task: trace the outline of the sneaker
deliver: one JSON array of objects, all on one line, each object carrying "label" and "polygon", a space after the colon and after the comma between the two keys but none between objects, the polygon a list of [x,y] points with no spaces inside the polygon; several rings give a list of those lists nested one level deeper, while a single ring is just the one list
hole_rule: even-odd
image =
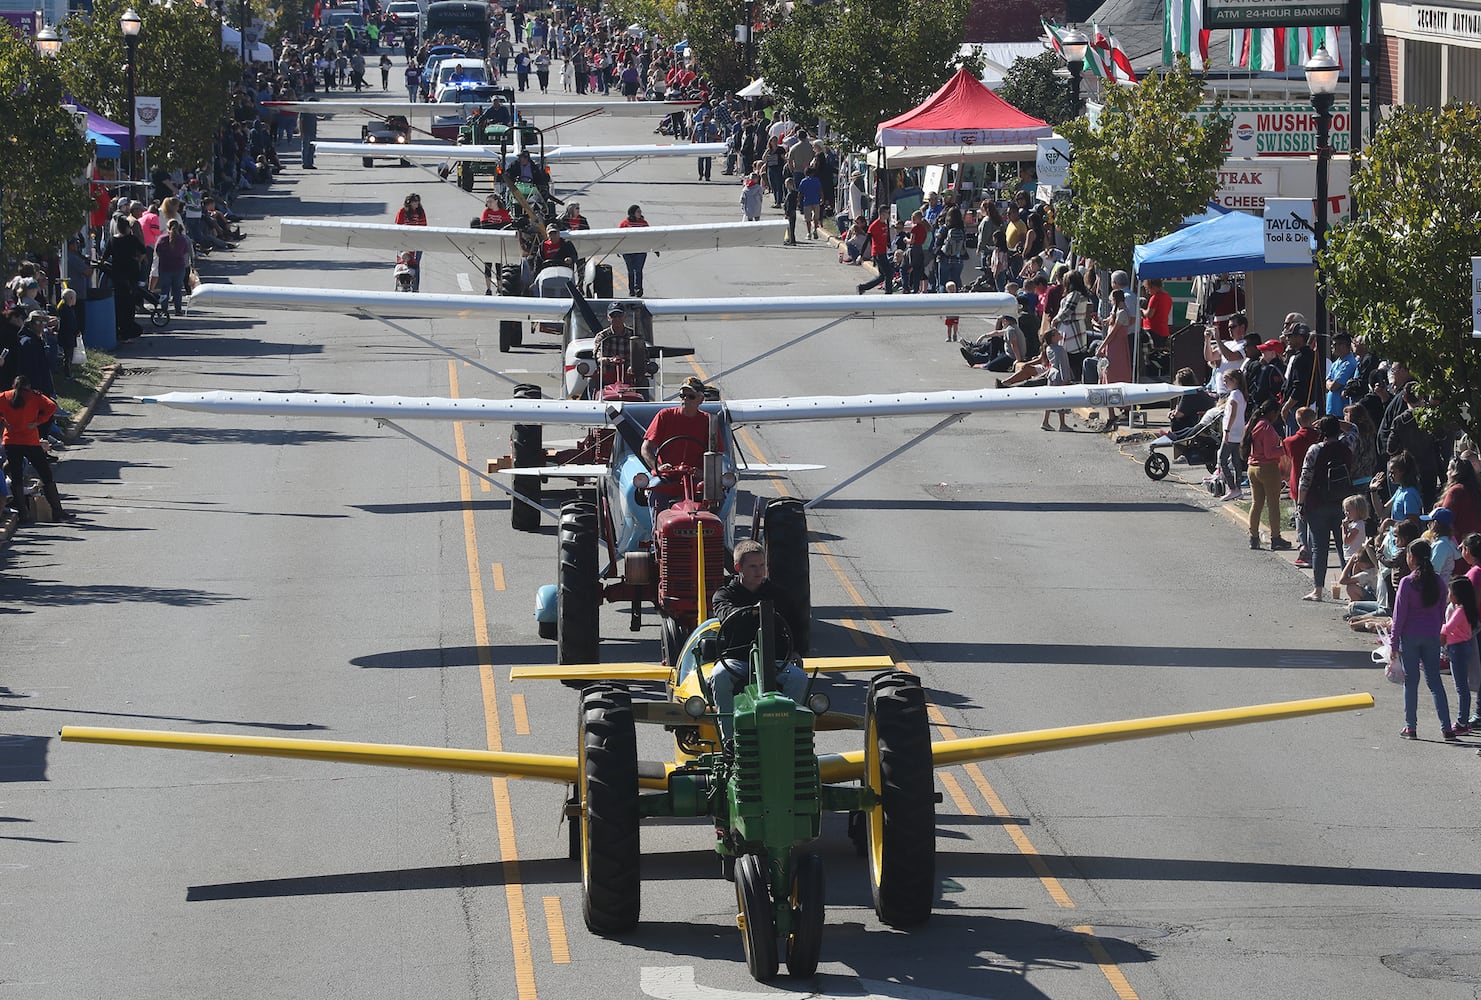
[{"label": "sneaker", "polygon": [[1277,551],[1284,550],[1291,550],[1293,546],[1291,542],[1283,538],[1272,539],[1270,546],[1271,550]]},{"label": "sneaker", "polygon": [[1244,497],[1243,491],[1235,490],[1229,492],[1219,499],[1222,501],[1233,501],[1242,500]]},{"label": "sneaker", "polygon": [[1297,568],[1311,568],[1311,563],[1309,559],[1303,556],[1298,555],[1294,563]]},{"label": "sneaker", "polygon": [[1249,546],[1251,550],[1261,550],[1261,540],[1259,536],[1251,536],[1249,539]]},{"label": "sneaker", "polygon": [[1441,729],[1442,737],[1446,740],[1456,740],[1456,735],[1453,729],[1449,727],[1445,727]]},{"label": "sneaker", "polygon": [[1414,740],[1418,738],[1414,728],[1405,726],[1399,733],[1400,738],[1405,739]]},{"label": "sneaker", "polygon": [[1457,736],[1468,735],[1471,733],[1471,727],[1467,722],[1457,721],[1451,728],[1453,734]]}]

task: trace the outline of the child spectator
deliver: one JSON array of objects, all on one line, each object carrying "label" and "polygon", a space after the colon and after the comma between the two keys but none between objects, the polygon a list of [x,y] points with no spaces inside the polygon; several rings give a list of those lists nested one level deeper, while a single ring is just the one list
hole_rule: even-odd
[{"label": "child spectator", "polygon": [[[958,340],[960,316],[945,316],[944,321],[947,342],[954,342]],[[958,291],[955,281],[947,281],[945,289],[946,294],[954,294]]]},{"label": "child spectator", "polygon": [[1475,588],[1469,578],[1463,575],[1450,580],[1448,592],[1450,600],[1446,621],[1441,633],[1447,652],[1452,677],[1457,695],[1457,716],[1451,731],[1457,735],[1469,734],[1473,692],[1478,689],[1477,658],[1475,635],[1478,619]]},{"label": "child spectator", "polygon": [[1433,700],[1444,739],[1455,739],[1450,723],[1448,700],[1440,675],[1440,644],[1445,615],[1444,590],[1432,564],[1432,551],[1429,541],[1420,538],[1408,545],[1407,560],[1409,572],[1399,583],[1394,608],[1392,636],[1404,669],[1404,704],[1405,726],[1399,734],[1403,739],[1417,739],[1418,686],[1422,670]]},{"label": "child spectator", "polygon": [[1432,563],[1442,582],[1448,582],[1453,572],[1460,554],[1459,548],[1452,537],[1453,513],[1446,507],[1436,507],[1430,514],[1421,516],[1420,521],[1428,523],[1428,529],[1424,536],[1430,543],[1432,551]]}]

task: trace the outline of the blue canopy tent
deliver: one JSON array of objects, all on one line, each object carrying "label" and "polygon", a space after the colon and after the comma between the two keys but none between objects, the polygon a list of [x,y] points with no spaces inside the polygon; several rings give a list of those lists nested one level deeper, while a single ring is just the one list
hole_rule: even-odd
[{"label": "blue canopy tent", "polygon": [[1264,231],[1262,218],[1238,212],[1231,212],[1185,228],[1147,244],[1137,246],[1134,251],[1134,265],[1137,279],[1190,277],[1200,275],[1244,272],[1311,265],[1269,264],[1264,261]]},{"label": "blue canopy tent", "polygon": [[121,156],[122,148],[119,143],[99,132],[89,129],[87,133],[87,139],[95,144],[95,155],[97,159],[116,160]]}]

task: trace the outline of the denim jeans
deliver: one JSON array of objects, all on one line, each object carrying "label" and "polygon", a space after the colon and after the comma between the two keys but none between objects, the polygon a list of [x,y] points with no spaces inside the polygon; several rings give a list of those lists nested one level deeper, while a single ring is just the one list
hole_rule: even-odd
[{"label": "denim jeans", "polygon": [[1470,718],[1473,703],[1472,695],[1481,679],[1478,675],[1478,667],[1476,637],[1473,637],[1460,643],[1446,644],[1453,683],[1456,691],[1457,705],[1456,719],[1463,723]]},{"label": "denim jeans", "polygon": [[183,310],[183,294],[186,275],[185,271],[169,271],[161,270],[159,276],[161,303],[167,308],[172,301],[177,317]]},{"label": "denim jeans", "polygon": [[1421,668],[1432,696],[1439,720],[1443,729],[1449,729],[1451,724],[1446,693],[1440,674],[1440,639],[1438,635],[1404,636],[1398,639],[1401,661],[1405,670],[1404,691],[1405,725],[1413,730],[1417,725],[1418,688]]},{"label": "denim jeans", "polygon": [[1320,506],[1308,506],[1305,510],[1305,517],[1313,581],[1316,589],[1320,590],[1325,586],[1329,553],[1334,547],[1340,561],[1342,553],[1341,523],[1342,512],[1339,504],[1325,504]]},{"label": "denim jeans", "polygon": [[627,268],[629,289],[630,293],[636,296],[643,293],[644,284],[643,277],[647,253],[632,253],[622,255]]},{"label": "denim jeans", "polygon": [[[709,680],[723,738],[730,739],[733,735],[734,692],[749,683],[750,664],[734,659],[721,659],[712,669]],[[809,681],[808,675],[792,663],[781,664],[776,672],[777,690],[800,705],[806,697]]]}]

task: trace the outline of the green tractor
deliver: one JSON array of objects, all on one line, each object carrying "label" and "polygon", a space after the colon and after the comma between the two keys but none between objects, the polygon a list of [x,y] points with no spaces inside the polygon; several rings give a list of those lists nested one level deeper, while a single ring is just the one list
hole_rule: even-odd
[{"label": "green tractor", "polygon": [[[850,813],[850,832],[866,858],[876,913],[884,923],[903,928],[928,919],[935,894],[935,805],[932,752],[924,692],[916,676],[896,670],[879,675],[870,684],[865,718],[828,714],[828,699],[810,686],[803,705],[776,690],[776,664],[794,656],[784,622],[766,602],[700,626],[685,645],[673,677],[672,701],[635,703],[622,685],[601,683],[585,687],[580,702],[578,789],[567,810],[579,819],[572,826],[572,848],[581,865],[584,923],[596,934],[620,934],[638,925],[640,906],[640,819],[654,817],[712,817],[723,870],[733,879],[747,965],[756,981],[774,977],[783,958],[792,976],[811,977],[819,963],[824,923],[824,869],[821,855],[814,848],[824,811]],[[863,784],[833,783],[813,746],[816,729],[861,727],[866,733]],[[706,679],[708,669],[730,649],[726,636],[746,624],[756,632],[749,649],[749,681],[735,694],[732,712],[722,712]],[[674,732],[679,754],[660,789],[640,779],[636,732],[636,722],[661,723]]]}]

